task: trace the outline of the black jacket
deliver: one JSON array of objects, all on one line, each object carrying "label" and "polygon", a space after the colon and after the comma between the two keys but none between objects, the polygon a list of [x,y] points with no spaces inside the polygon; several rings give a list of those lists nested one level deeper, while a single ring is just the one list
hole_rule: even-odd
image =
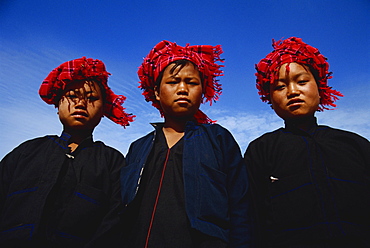
[{"label": "black jacket", "polygon": [[16,245],[23,247],[82,247],[90,241],[89,246],[104,244],[108,241],[114,241],[114,229],[119,221],[118,212],[121,206],[120,199],[119,172],[124,163],[124,156],[116,150],[105,145],[101,142],[93,142],[92,137],[85,139],[73,153],[69,153],[68,143],[69,135],[65,133],[60,136],[47,136],[27,141],[16,148],[1,161],[0,168],[0,247],[12,247]]},{"label": "black jacket", "polygon": [[245,159],[250,177],[250,187],[253,201],[260,247],[368,247],[366,243],[370,236],[370,142],[364,138],[353,133],[324,126],[318,126],[313,118],[311,128],[307,131],[302,131],[290,123],[286,123],[286,127],[264,135],[250,143],[245,155]]}]

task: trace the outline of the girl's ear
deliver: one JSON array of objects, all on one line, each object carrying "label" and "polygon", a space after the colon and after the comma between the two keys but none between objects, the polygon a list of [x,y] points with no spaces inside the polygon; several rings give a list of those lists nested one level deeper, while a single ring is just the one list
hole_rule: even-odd
[{"label": "girl's ear", "polygon": [[157,101],[160,101],[159,93],[158,86],[155,86],[154,89],[155,97]]}]

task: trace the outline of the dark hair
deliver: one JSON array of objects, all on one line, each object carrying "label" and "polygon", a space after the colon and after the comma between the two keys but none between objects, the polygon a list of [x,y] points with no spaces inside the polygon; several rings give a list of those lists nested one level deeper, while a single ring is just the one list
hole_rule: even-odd
[{"label": "dark hair", "polygon": [[106,103],[106,99],[107,93],[105,88],[100,80],[92,80],[92,81],[97,83],[97,84],[100,88],[102,96],[103,103]]},{"label": "dark hair", "polygon": [[[99,87],[101,92],[103,104],[107,102],[106,98],[107,94],[106,90],[101,81],[96,79],[84,79],[82,80],[74,80],[74,82],[72,82],[72,84],[79,81],[86,82],[91,82],[91,83],[95,82],[98,86]],[[59,103],[65,93],[65,89],[61,90],[59,90],[56,94],[55,100],[56,98],[57,100],[57,102],[53,105],[56,107],[60,106],[59,105]]]}]

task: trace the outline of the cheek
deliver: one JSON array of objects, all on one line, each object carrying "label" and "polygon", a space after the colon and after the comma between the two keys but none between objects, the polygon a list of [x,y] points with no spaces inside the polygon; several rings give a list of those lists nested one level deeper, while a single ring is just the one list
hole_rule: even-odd
[{"label": "cheek", "polygon": [[100,118],[103,117],[104,114],[103,107],[99,108],[96,112],[96,116]]},{"label": "cheek", "polygon": [[318,93],[315,97],[315,100],[313,104],[314,105],[314,109],[317,110],[319,107],[319,105],[321,101],[319,94]]},{"label": "cheek", "polygon": [[58,109],[58,115],[63,115],[67,110],[67,108],[65,104],[59,104]]},{"label": "cheek", "polygon": [[198,87],[193,89],[192,95],[193,94],[195,98],[199,99],[201,102],[201,99],[203,95],[203,91],[202,86],[200,86]]},{"label": "cheek", "polygon": [[96,102],[89,104],[88,109],[89,112],[91,113],[95,113],[97,115],[102,115],[104,110],[103,102],[99,101],[100,102]]},{"label": "cheek", "polygon": [[284,99],[282,94],[279,94],[279,92],[273,92],[273,94],[272,92],[270,96],[271,98],[271,102],[273,106],[277,106],[282,103]]},{"label": "cheek", "polygon": [[163,87],[161,83],[160,91],[157,94],[156,100],[157,99],[158,101],[162,100],[162,101],[173,95],[174,95],[174,87],[171,87],[167,85],[163,85]]},{"label": "cheek", "polygon": [[311,101],[312,99],[313,104],[319,104],[320,102],[320,97],[321,99],[317,86],[315,85],[317,84],[313,85],[308,89],[308,92],[312,93],[310,95]]},{"label": "cheek", "polygon": [[196,97],[197,101],[199,101],[200,102],[202,98],[202,91],[198,91],[197,93],[196,91]]}]

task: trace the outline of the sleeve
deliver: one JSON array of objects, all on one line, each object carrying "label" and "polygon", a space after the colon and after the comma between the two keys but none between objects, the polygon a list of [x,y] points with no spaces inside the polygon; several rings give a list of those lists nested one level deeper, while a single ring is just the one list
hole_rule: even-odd
[{"label": "sleeve", "polygon": [[11,175],[9,175],[9,171],[8,169],[9,165],[13,164],[14,157],[12,157],[11,153],[10,153],[6,155],[0,163],[0,217],[2,214],[3,204],[4,204],[6,196],[7,189],[9,184],[9,180],[11,177]]},{"label": "sleeve", "polygon": [[265,230],[265,227],[267,212],[265,201],[266,200],[264,196],[268,195],[268,187],[266,177],[267,173],[263,170],[266,166],[266,165],[263,159],[264,158],[260,140],[256,140],[250,143],[244,155],[244,161],[246,165],[248,174],[249,181],[249,185],[248,198],[250,205],[250,214],[252,226],[252,235],[253,239],[252,242],[255,246],[260,247],[265,247],[266,244],[262,244],[264,235],[262,230]]},{"label": "sleeve", "polygon": [[109,208],[100,225],[92,239],[85,247],[118,247],[120,239],[121,223],[119,215],[119,212],[122,211],[121,193],[120,180],[120,171],[123,166],[125,166],[125,159],[123,155],[118,151],[110,147],[111,151],[106,155],[107,163],[110,167],[110,176],[111,192],[109,202]]},{"label": "sleeve", "polygon": [[227,183],[229,199],[230,217],[230,247],[234,248],[235,247],[251,247],[251,221],[249,217],[249,205],[247,197],[248,185],[248,179],[246,167],[242,158],[239,146],[229,131],[225,130],[221,137],[221,149],[223,156],[223,161],[224,165],[227,165]]},{"label": "sleeve", "polygon": [[19,158],[23,152],[25,145],[21,145],[19,146],[9,153],[1,160],[0,165],[0,217],[2,212],[4,201],[5,203],[6,196],[9,189],[9,186],[12,180],[13,176],[13,172],[15,169],[18,163]]},{"label": "sleeve", "polygon": [[122,201],[125,206],[132,201],[135,197],[139,181],[141,177],[141,173],[142,167],[146,160],[148,155],[152,148],[153,140],[154,136],[154,132],[152,132],[147,135],[133,142],[130,146],[128,152],[126,156],[126,163],[124,168],[122,168],[121,173],[120,181],[122,192]]}]

